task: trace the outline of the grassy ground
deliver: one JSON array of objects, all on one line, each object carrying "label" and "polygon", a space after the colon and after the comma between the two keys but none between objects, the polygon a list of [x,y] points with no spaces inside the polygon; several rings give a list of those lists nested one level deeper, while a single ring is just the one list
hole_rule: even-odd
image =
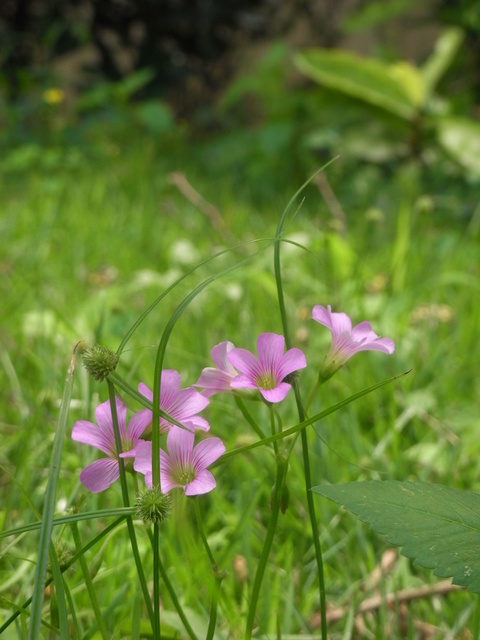
[{"label": "grassy ground", "polygon": [[[282,209],[300,184],[284,175],[257,174],[258,184],[221,169],[215,148],[198,145],[191,152],[166,152],[147,139],[111,146],[110,154],[71,169],[58,166],[9,175],[1,185],[0,310],[1,485],[0,518],[4,530],[37,520],[42,505],[59,404],[72,348],[79,339],[101,342],[114,349],[140,313],[179,275],[200,260],[236,243],[267,239],[238,248],[200,269],[169,295],[134,335],[120,363],[121,373],[133,383],[151,383],[158,337],[178,303],[194,286],[219,269],[239,262],[273,237]],[[307,395],[329,345],[329,333],[309,319],[313,304],[329,304],[358,321],[370,319],[377,333],[395,339],[395,355],[358,354],[321,390],[311,409],[317,411],[392,375],[411,370],[409,375],[329,417],[308,431],[314,484],[377,478],[423,480],[479,491],[478,343],[480,245],[475,210],[479,190],[472,184],[444,192],[441,178],[426,178],[413,166],[389,174],[361,165],[351,175],[341,158],[325,172],[345,215],[319,195],[326,183],[307,187],[303,204],[285,234],[308,249],[284,245],[282,263],[288,313],[296,344],[306,352],[309,367],[300,378]],[[374,576],[387,550],[385,542],[335,505],[317,497],[329,608],[341,612],[329,628],[331,638],[470,638],[477,598],[466,592],[421,597],[387,607],[384,598],[372,612],[356,618],[354,612],[367,598],[439,582],[431,573],[398,556],[377,583]],[[216,469],[217,489],[202,500],[206,527],[218,565],[229,572],[222,585],[218,638],[242,638],[247,602],[268,519],[274,465],[271,451],[260,449]],[[273,249],[268,249],[209,287],[188,309],[174,329],[164,366],[180,370],[184,386],[194,383],[203,367],[210,365],[210,347],[225,339],[251,350],[260,331],[281,331],[273,272]],[[284,637],[319,637],[319,611],[312,542],[306,512],[300,447],[289,470],[290,508],[281,518],[256,617],[264,637],[274,637],[278,625]],[[112,638],[133,638],[138,611],[146,625],[125,527],[118,528],[86,556]],[[196,628],[205,630],[210,596],[209,564],[192,529],[195,516],[189,500],[179,499],[162,535],[163,562]],[[2,541],[0,623],[31,595],[39,535],[31,533]],[[78,472],[96,457],[92,450],[66,439],[58,497],[58,512],[79,504],[84,494]],[[230,449],[256,438],[243,421],[231,398],[217,395],[206,412],[213,431]],[[77,368],[69,424],[92,417],[93,407],[107,399],[106,389]],[[98,638],[78,567],[65,574],[84,638]],[[122,505],[119,486],[100,494],[85,496],[86,510]],[[6,639],[27,637],[27,612],[4,633]],[[170,598],[164,595],[166,637],[174,637],[176,620]],[[100,531],[106,522],[82,522],[79,531],[84,542]],[[293,397],[281,405],[284,426],[296,424]],[[149,541],[139,525],[139,540],[149,576]],[[73,544],[69,529],[55,531],[69,549]],[[179,170],[205,200],[198,200],[183,178],[170,176]],[[54,620],[53,604],[47,593],[45,619]],[[253,407],[261,422],[269,417]]]}]

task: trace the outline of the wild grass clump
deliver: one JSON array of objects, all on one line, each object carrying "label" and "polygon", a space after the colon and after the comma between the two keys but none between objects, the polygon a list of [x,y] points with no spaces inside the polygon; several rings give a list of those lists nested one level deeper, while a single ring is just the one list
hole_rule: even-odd
[{"label": "wild grass clump", "polygon": [[[445,195],[426,191],[419,169],[411,166],[386,181],[373,169],[368,187],[359,183],[364,167],[337,189],[342,159],[327,167],[279,217],[278,206],[288,200],[290,185],[278,190],[272,204],[253,207],[252,186],[246,196],[182,158],[182,172],[149,141],[120,152],[110,164],[26,174],[22,189],[2,185],[2,330],[1,334],[2,450],[3,599],[0,620],[5,637],[187,637],[246,638],[253,634],[312,637],[358,633],[366,637],[416,637],[418,628],[449,638],[478,627],[473,594],[447,587],[430,572],[391,552],[391,545],[332,503],[311,492],[363,481],[402,481],[478,491],[477,448],[478,277],[479,249],[475,215],[445,220]],[[87,346],[102,345],[119,358],[112,368],[102,364],[103,382],[89,377],[77,358],[65,384],[70,355],[79,339]],[[319,197],[330,179],[340,204],[344,192],[359,193],[369,205],[351,212]],[[348,362],[339,356],[335,335],[350,336],[349,348],[384,345],[385,353],[360,353]],[[188,416],[164,399],[165,390],[183,401],[199,402]],[[91,429],[102,427],[111,439],[108,451],[95,449]],[[98,461],[115,477],[107,489],[98,473]],[[359,336],[348,331],[366,318],[372,324]],[[211,348],[224,344],[221,361],[212,361]],[[355,512],[347,498],[328,496]],[[133,422],[138,438],[127,440]],[[165,489],[173,504],[164,510]],[[138,493],[144,509],[134,510]],[[459,204],[461,193],[452,193],[452,202]]]}]

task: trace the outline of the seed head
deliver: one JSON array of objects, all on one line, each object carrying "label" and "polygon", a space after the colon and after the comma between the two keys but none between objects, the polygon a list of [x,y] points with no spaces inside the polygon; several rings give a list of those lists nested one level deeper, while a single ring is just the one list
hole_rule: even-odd
[{"label": "seed head", "polygon": [[137,495],[136,504],[136,513],[146,525],[157,524],[165,520],[169,517],[171,509],[171,498],[169,494],[162,494],[159,486],[154,486]]},{"label": "seed head", "polygon": [[98,344],[86,350],[83,355],[83,363],[88,372],[95,380],[102,381],[116,368],[118,361],[118,356],[108,348]]}]

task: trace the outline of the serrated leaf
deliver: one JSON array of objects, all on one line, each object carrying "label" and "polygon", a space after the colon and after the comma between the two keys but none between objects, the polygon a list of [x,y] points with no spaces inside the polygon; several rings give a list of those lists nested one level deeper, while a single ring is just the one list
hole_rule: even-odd
[{"label": "serrated leaf", "polygon": [[[419,86],[422,82],[422,78],[416,69],[405,62],[402,66],[402,79],[399,78],[398,67],[391,67],[376,60],[363,58],[357,55],[345,51],[310,49],[297,54],[294,59],[297,66],[304,74],[316,81],[330,88],[360,99],[368,103],[384,109],[404,119],[410,120],[416,115],[418,104]],[[409,80],[415,76],[415,85],[413,93],[416,97],[412,100],[412,88],[406,88],[406,74]],[[408,74],[405,73],[408,65]]]},{"label": "serrated leaf", "polygon": [[435,484],[393,481],[372,481],[313,487],[313,491],[336,502],[371,526],[373,530],[385,536],[391,544],[402,547],[401,553],[422,566],[433,569],[437,576],[447,578],[451,576],[455,584],[467,587],[474,592],[480,593],[480,495]]}]

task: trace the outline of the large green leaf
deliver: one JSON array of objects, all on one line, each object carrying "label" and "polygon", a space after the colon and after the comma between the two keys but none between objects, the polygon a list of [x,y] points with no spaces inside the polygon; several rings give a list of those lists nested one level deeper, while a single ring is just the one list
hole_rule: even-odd
[{"label": "large green leaf", "polygon": [[480,123],[464,118],[447,117],[437,120],[437,134],[439,143],[452,158],[468,171],[476,176],[480,176]]},{"label": "large green leaf", "polygon": [[424,99],[423,79],[417,69],[405,62],[390,66],[375,60],[364,58],[346,51],[333,50],[309,49],[297,54],[295,58],[295,64],[306,75],[316,81],[330,88],[360,99],[368,103],[384,109],[407,120],[414,118]]},{"label": "large green leaf", "polygon": [[462,30],[456,27],[451,27],[441,34],[436,42],[435,47],[433,52],[424,64],[421,70],[425,85],[426,93],[429,97],[432,94],[441,78],[449,68],[463,41],[464,37]]},{"label": "large green leaf", "polygon": [[385,536],[391,544],[402,547],[402,554],[415,560],[417,564],[434,570],[438,577],[452,577],[455,584],[468,587],[472,591],[480,593],[480,495],[435,484],[392,481],[372,481],[314,487],[313,491],[336,502],[371,526],[373,530]]}]

